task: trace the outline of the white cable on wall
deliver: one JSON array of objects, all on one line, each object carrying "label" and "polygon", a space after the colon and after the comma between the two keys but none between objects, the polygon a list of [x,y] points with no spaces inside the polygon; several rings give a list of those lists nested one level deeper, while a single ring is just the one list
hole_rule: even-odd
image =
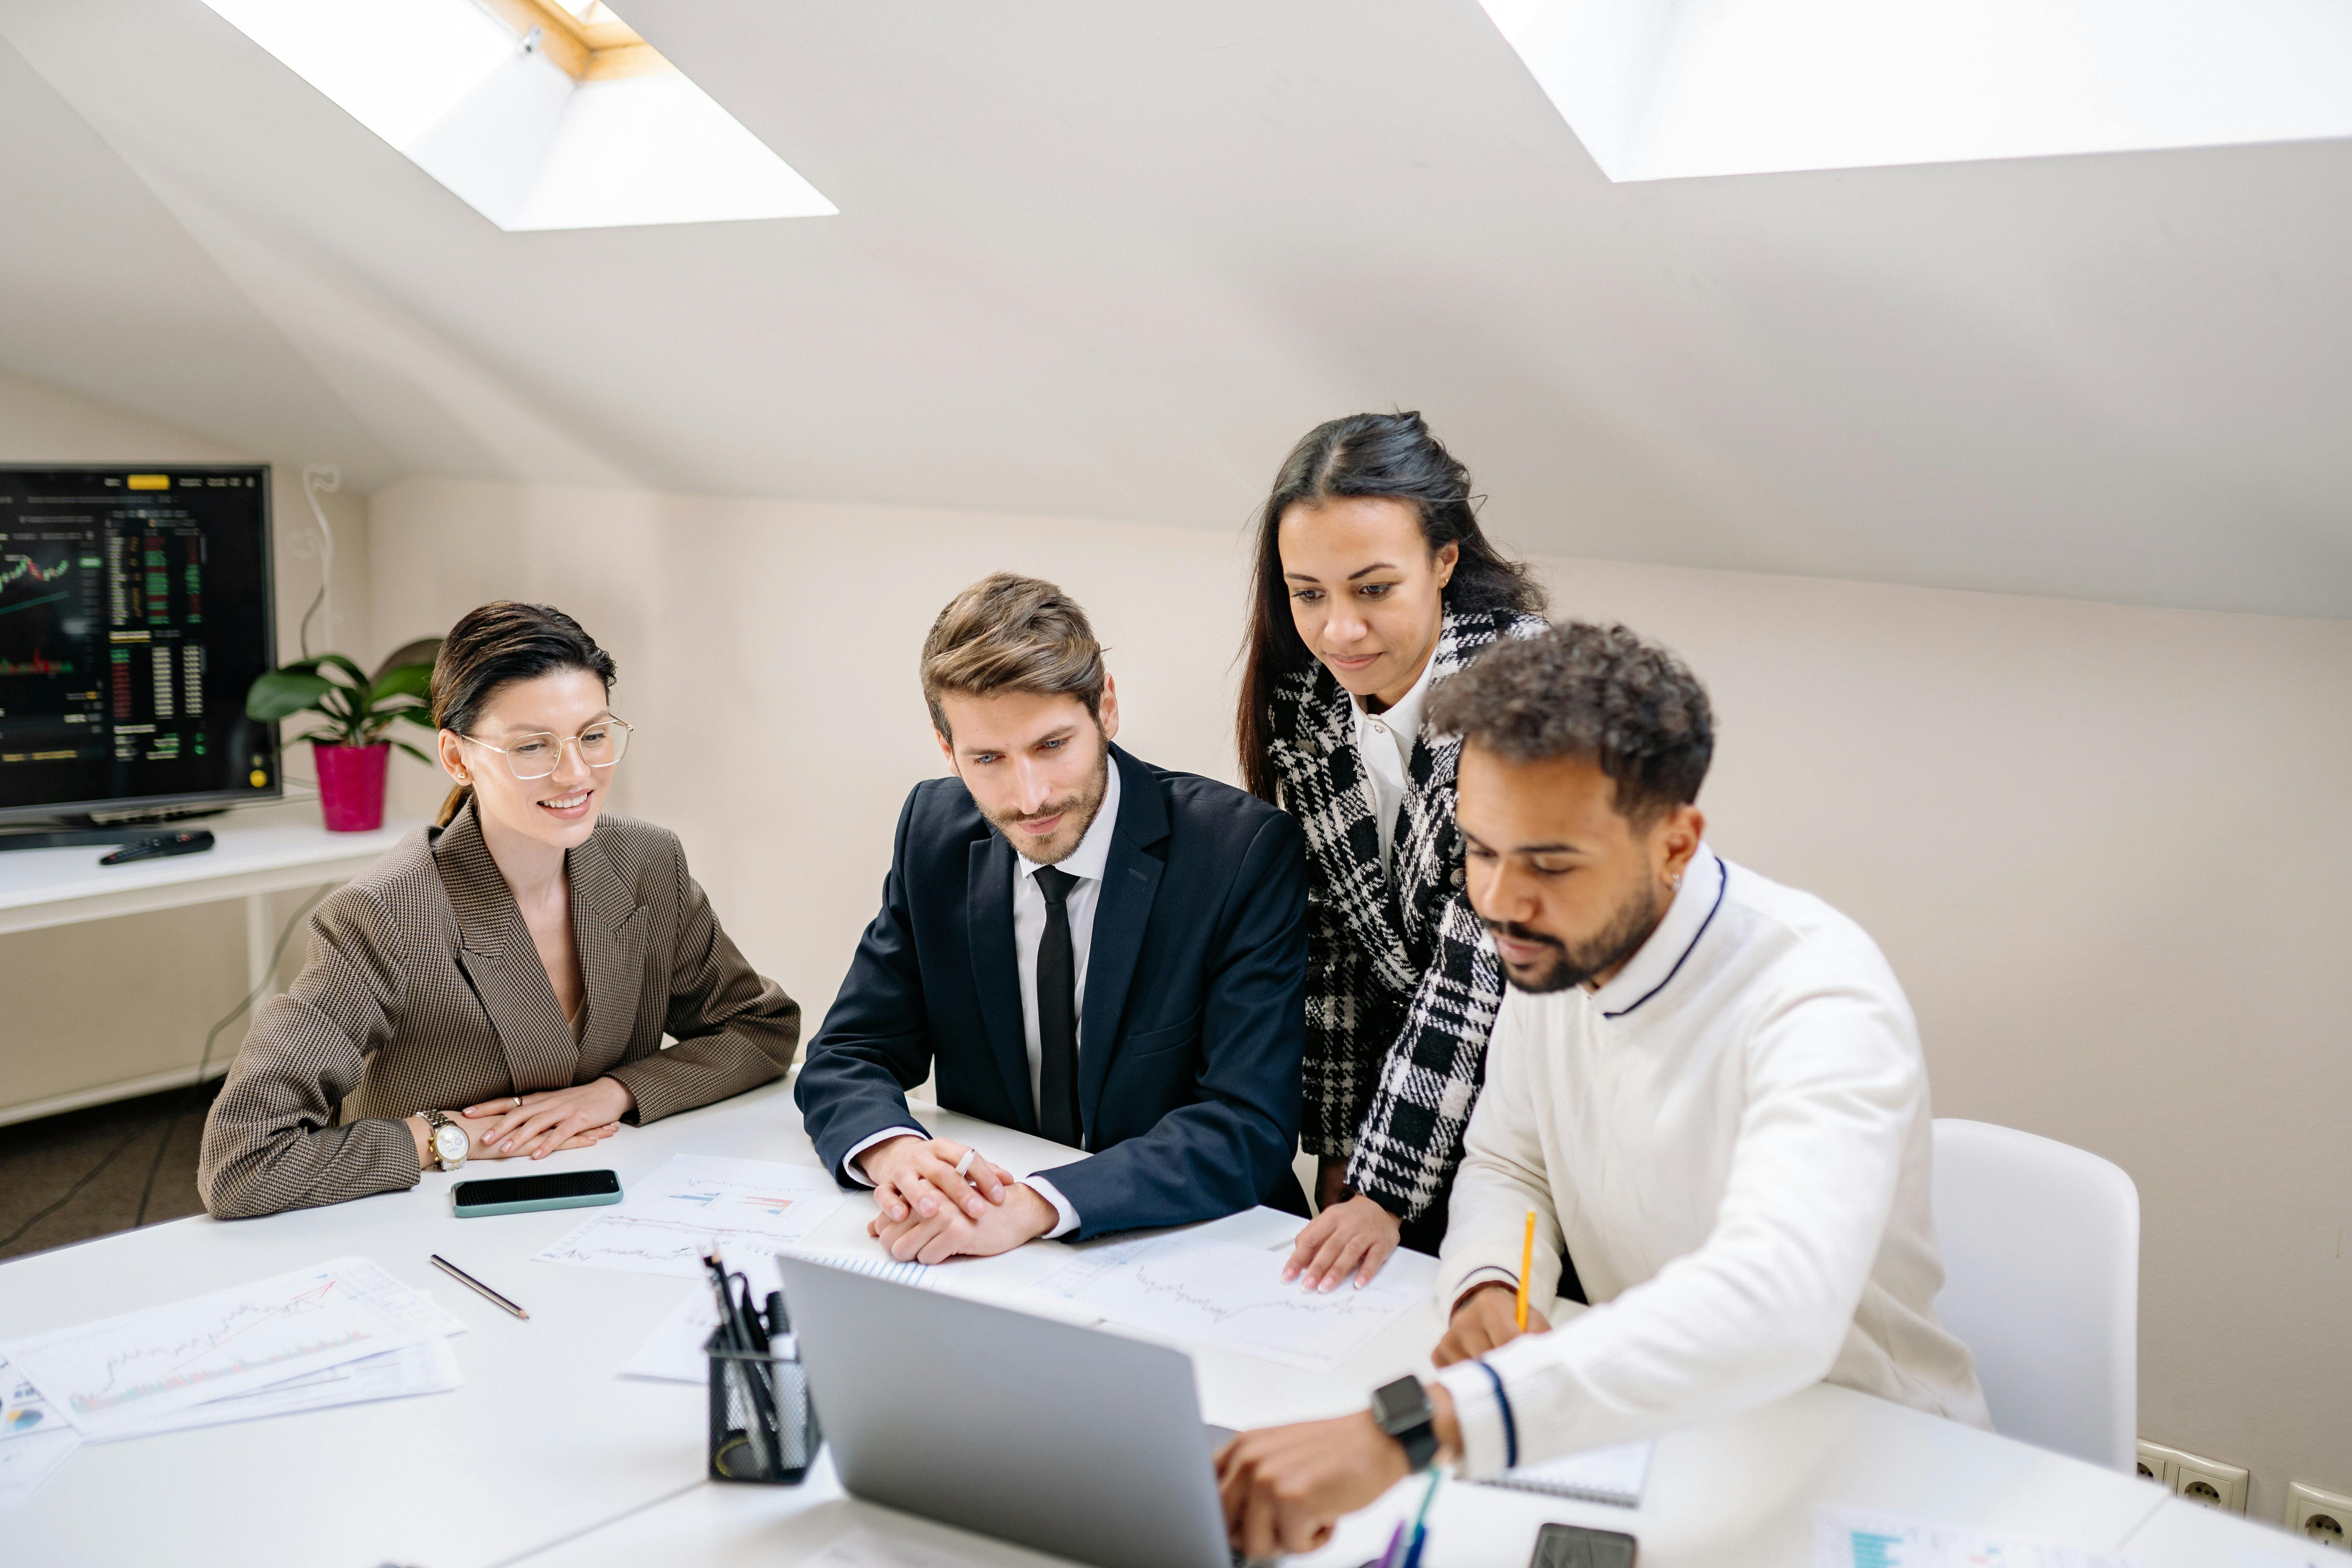
[{"label": "white cable on wall", "polygon": [[311,619],[324,607],[327,634],[331,637],[332,617],[331,593],[334,546],[331,524],[318,498],[320,491],[332,492],[340,489],[341,479],[339,468],[329,464],[311,464],[302,469],[303,490],[319,531],[321,579],[319,590],[300,623],[299,639],[303,658],[310,658],[310,629]]}]

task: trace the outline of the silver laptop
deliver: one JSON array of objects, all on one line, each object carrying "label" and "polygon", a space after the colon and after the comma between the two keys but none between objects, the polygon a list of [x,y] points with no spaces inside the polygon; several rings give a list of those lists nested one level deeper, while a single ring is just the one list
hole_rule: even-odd
[{"label": "silver laptop", "polygon": [[1231,1433],[1202,1424],[1190,1359],[1181,1352],[940,1293],[898,1285],[798,1258],[779,1258],[791,1318],[823,1431],[843,1484],[854,1496],[1104,1568],[1229,1568],[1232,1563],[1211,1458]]}]

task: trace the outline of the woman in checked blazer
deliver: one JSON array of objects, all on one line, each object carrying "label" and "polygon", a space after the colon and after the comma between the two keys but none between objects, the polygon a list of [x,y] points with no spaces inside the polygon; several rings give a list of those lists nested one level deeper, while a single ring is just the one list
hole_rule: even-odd
[{"label": "woman in checked blazer", "polygon": [[198,1173],[203,1197],[215,1216],[247,1217],[415,1186],[425,1168],[592,1146],[618,1129],[713,1102],[782,1076],[798,1045],[799,1006],[751,968],[722,931],[669,831],[602,813],[604,797],[630,731],[607,708],[614,662],[572,618],[547,607],[499,602],[468,613],[443,643],[431,683],[441,763],[458,782],[436,827],[414,835],[321,904],[312,920],[310,956],[289,991],[260,1010],[207,1120]]},{"label": "woman in checked blazer", "polygon": [[1310,431],[1286,459],[1261,519],[1236,738],[1247,787],[1294,814],[1306,832],[1310,878],[1303,1145],[1318,1159],[1318,1216],[1300,1235],[1285,1276],[1327,1290],[1351,1274],[1367,1282],[1398,1244],[1434,1254],[1505,981],[1465,892],[1464,849],[1454,818],[1458,739],[1431,732],[1421,721],[1427,692],[1498,638],[1542,633],[1544,594],[1522,565],[1505,559],[1483,534],[1473,510],[1469,475],[1413,413],[1342,417]]}]

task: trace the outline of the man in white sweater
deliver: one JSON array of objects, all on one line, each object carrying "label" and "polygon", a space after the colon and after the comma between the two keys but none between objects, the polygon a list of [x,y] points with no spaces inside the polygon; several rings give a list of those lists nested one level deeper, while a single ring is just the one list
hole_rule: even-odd
[{"label": "man in white sweater", "polygon": [[[1968,1348],[1939,1327],[1932,1304],[1943,1280],[1930,1215],[1931,1112],[1917,1030],[1899,983],[1866,933],[1821,900],[1720,859],[1706,846],[1696,796],[1712,755],[1712,719],[1704,688],[1672,655],[1622,628],[1566,622],[1540,638],[1500,645],[1432,696],[1432,724],[1464,737],[1457,809],[1471,894],[1510,981],[1450,1206],[1437,1287],[1450,1317],[1432,1388],[1408,1378],[1381,1389],[1369,1414],[1244,1434],[1219,1457],[1234,1543],[1254,1556],[1319,1546],[1335,1521],[1433,1459],[1453,1461],[1473,1477],[1747,1410],[1824,1379],[1961,1422],[1990,1424]],[[1517,1332],[1515,1302],[1528,1214],[1538,1222],[1527,1334]],[[1591,1308],[1555,1302],[1563,1247],[1575,1263]]]}]

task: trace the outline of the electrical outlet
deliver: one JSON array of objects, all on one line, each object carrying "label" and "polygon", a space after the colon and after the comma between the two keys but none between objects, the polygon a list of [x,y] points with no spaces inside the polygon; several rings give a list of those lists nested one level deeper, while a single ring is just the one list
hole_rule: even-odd
[{"label": "electrical outlet", "polygon": [[2144,1477],[2156,1480],[2187,1500],[2226,1511],[2242,1514],[2245,1510],[2249,1472],[2241,1468],[2226,1465],[2188,1452],[2142,1439],[2137,1445],[2138,1472]]},{"label": "electrical outlet", "polygon": [[2245,1468],[2221,1464],[2186,1454],[2174,1462],[2173,1492],[2184,1500],[2223,1511],[2244,1514],[2249,1474]]},{"label": "electrical outlet", "polygon": [[2352,1497],[2326,1491],[2298,1481],[2289,1485],[2284,1523],[2290,1532],[2303,1536],[2322,1546],[2338,1551],[2352,1551]]}]

